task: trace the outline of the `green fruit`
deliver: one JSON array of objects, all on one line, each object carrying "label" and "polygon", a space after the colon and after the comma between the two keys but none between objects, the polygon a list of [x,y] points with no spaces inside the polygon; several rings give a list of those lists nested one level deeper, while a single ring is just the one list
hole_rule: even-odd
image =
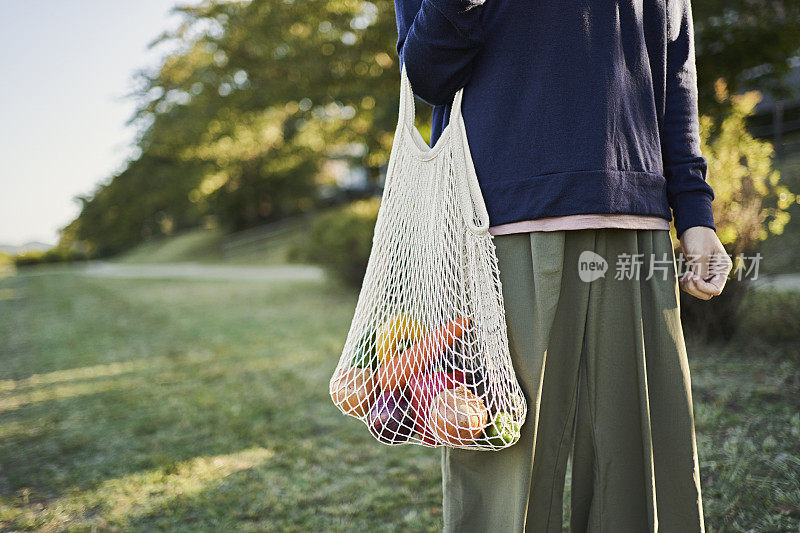
[{"label": "green fruit", "polygon": [[351,366],[358,367],[369,368],[375,371],[378,369],[379,363],[376,351],[375,332],[369,329],[362,337],[357,344],[355,353],[351,362]]},{"label": "green fruit", "polygon": [[518,440],[520,436],[520,423],[516,422],[512,416],[506,413],[501,412],[496,415],[491,423],[485,428],[485,437],[488,443],[494,446],[505,446]]}]

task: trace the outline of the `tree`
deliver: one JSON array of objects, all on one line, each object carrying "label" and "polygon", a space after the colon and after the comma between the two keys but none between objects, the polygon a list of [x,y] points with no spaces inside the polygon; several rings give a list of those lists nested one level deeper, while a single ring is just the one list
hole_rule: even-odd
[{"label": "tree", "polygon": [[[183,106],[195,117],[190,139],[180,140],[180,147],[171,146],[171,138],[162,143],[172,154],[178,148],[182,156],[207,162],[201,183],[208,185],[193,191],[193,199],[206,201],[212,212],[236,228],[294,213],[313,205],[316,178],[320,162],[330,155],[330,149],[350,142],[364,145],[357,163],[371,170],[373,177],[388,157],[397,104],[397,70],[395,60],[386,52],[393,48],[395,36],[392,2],[334,1],[307,0],[303,2],[264,0],[244,3],[209,2],[198,7],[182,8],[188,22],[175,34],[165,38],[187,43],[185,52],[171,58],[146,83],[142,95],[159,95],[144,104],[140,117],[153,117],[148,149],[159,150],[159,119],[163,116],[168,123],[162,130],[172,138],[173,108]],[[194,39],[198,27],[207,29]]]},{"label": "tree", "polygon": [[715,94],[715,85],[718,79],[725,80],[731,93],[736,94],[752,89],[768,90],[777,97],[798,96],[798,88],[785,78],[785,74],[800,64],[800,5],[797,0],[705,0],[692,2],[695,27],[698,71],[698,84],[701,100],[701,111],[708,113],[730,101],[719,101]]},{"label": "tree", "polygon": [[396,37],[393,3],[387,0],[258,0],[246,1],[206,1],[198,6],[178,8],[185,18],[178,29],[156,40],[176,49],[152,72],[141,73],[141,88],[135,93],[140,105],[134,121],[140,128],[138,143],[141,157],[83,201],[82,214],[63,232],[65,243],[85,240],[98,253],[113,253],[163,229],[157,220],[198,221],[201,214],[212,214],[233,230],[307,210],[316,203],[320,163],[343,145],[358,145],[353,163],[365,167],[374,179],[388,159],[398,104],[399,71],[393,51]]},{"label": "tree", "polygon": [[[198,5],[177,8],[184,18],[180,26],[155,41],[173,49],[157,67],[140,75],[140,88],[136,91],[139,158],[82,201],[82,212],[63,232],[63,245],[79,242],[98,253],[115,253],[146,238],[198,223],[206,215],[213,215],[232,230],[291,215],[312,208],[318,201],[321,162],[347,145],[354,165],[365,167],[374,180],[389,157],[398,104],[399,69],[394,49],[396,37],[393,1],[387,0],[207,0]],[[753,84],[769,88],[777,94],[790,92],[782,77],[800,50],[800,8],[796,0],[711,0],[694,3],[702,111],[712,113],[731,102],[714,100],[714,84],[722,77],[734,93]],[[426,122],[428,110],[422,106],[419,119]]]}]

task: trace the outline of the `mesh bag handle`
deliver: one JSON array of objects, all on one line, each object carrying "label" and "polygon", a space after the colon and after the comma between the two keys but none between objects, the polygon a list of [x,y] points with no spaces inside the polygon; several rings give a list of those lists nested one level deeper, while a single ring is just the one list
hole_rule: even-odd
[{"label": "mesh bag handle", "polygon": [[378,441],[392,445],[408,443],[485,450],[499,450],[518,442],[528,406],[515,375],[509,351],[500,278],[492,236],[488,232],[489,220],[470,153],[462,111],[463,87],[454,95],[449,122],[434,146],[429,148],[414,124],[415,107],[413,93],[404,64],[401,73],[399,114],[367,270],[342,354],[330,382],[330,395],[341,412],[361,420]]},{"label": "mesh bag handle", "polygon": [[454,96],[449,116],[449,121],[433,148],[429,148],[415,125],[415,97],[404,64],[401,69],[401,80],[399,118],[399,128],[406,128],[416,145],[431,155],[425,157],[435,157],[439,145],[450,142],[449,137],[453,136],[453,142],[462,142],[465,158],[467,175],[463,182],[466,188],[460,191],[459,198],[462,203],[466,219],[467,227],[472,231],[479,234],[488,232],[489,224],[489,218],[476,173],[473,164],[466,133],[466,126],[461,112],[464,88],[459,89]]}]

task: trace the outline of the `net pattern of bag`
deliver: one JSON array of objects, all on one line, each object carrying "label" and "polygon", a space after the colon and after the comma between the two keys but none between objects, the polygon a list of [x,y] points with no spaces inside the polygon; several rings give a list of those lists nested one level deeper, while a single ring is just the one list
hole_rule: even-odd
[{"label": "net pattern of bag", "polygon": [[511,364],[499,272],[486,209],[473,166],[461,112],[462,88],[454,97],[449,123],[433,148],[428,147],[414,125],[414,96],[404,67],[402,67],[399,116],[365,278],[341,358],[330,382],[330,396],[343,413],[363,420],[374,437],[385,444],[414,444],[498,451],[517,442],[528,408]]}]

